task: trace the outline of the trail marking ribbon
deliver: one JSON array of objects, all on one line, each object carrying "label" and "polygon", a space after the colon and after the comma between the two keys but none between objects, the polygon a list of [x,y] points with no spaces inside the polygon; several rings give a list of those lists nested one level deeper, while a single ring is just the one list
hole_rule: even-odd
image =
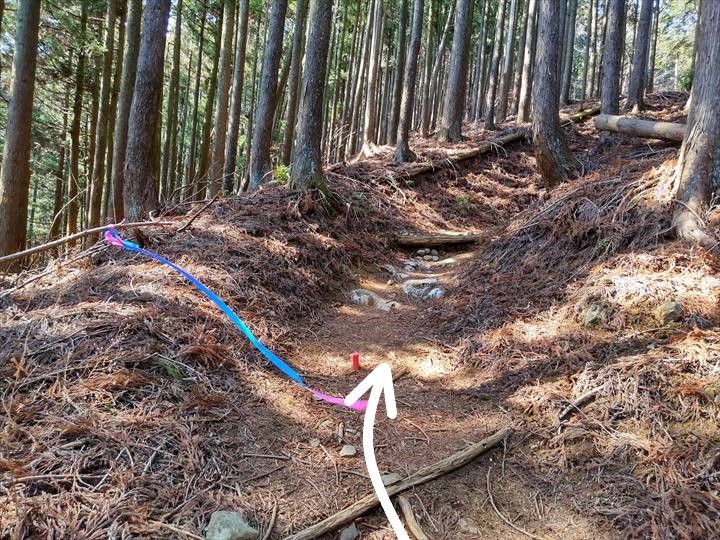
[{"label": "trail marking ribbon", "polygon": [[[149,251],[142,248],[136,243],[122,238],[113,226],[104,232],[104,239],[111,245],[125,249],[132,252],[140,253],[171,268],[189,281],[223,312],[228,318],[244,335],[253,346],[269,361],[279,370],[289,378],[296,382],[299,386],[309,391],[316,397],[331,404],[344,406],[343,399],[331,396],[310,388],[306,385],[301,376],[295,369],[260,342],[250,329],[228,305],[205,285],[189,273],[158,254]],[[358,401],[349,408],[362,412],[366,411],[367,401]]]}]

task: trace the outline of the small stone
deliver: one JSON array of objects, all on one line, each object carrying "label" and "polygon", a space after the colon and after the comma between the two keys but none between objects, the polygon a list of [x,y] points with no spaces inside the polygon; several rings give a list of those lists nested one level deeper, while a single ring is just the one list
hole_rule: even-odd
[{"label": "small stone", "polygon": [[439,254],[437,250],[436,249],[432,249],[430,252],[430,254],[434,256],[438,256]]},{"label": "small stone", "polygon": [[309,446],[313,448],[316,448],[320,446],[320,439],[316,438],[314,438],[309,441]]},{"label": "small stone", "polygon": [[340,536],[340,540],[355,540],[359,538],[360,534],[354,522],[351,525],[342,530]]},{"label": "small stone", "polygon": [[445,293],[443,289],[438,287],[436,287],[429,291],[425,297],[427,299],[439,299],[444,297]]},{"label": "small stone", "polygon": [[398,473],[391,473],[380,476],[385,486],[389,486],[397,483],[402,480],[402,476]]},{"label": "small stone", "polygon": [[204,533],[207,540],[256,540],[259,534],[257,530],[252,527],[247,523],[242,515],[236,512],[228,511],[215,511],[211,516]]},{"label": "small stone", "polygon": [[583,314],[583,324],[587,327],[593,327],[601,325],[607,321],[608,317],[607,309],[605,305],[599,302],[593,302],[588,307]]},{"label": "small stone", "polygon": [[435,262],[439,261],[439,257],[436,255],[432,255],[431,258],[432,261]]},{"label": "small stone", "polygon": [[480,534],[480,529],[476,523],[472,519],[460,518],[457,523],[458,528],[464,533],[473,534]]},{"label": "small stone", "polygon": [[418,249],[416,252],[417,255],[422,255],[420,256],[428,255],[430,252],[430,250],[426,248],[421,248],[423,249]]},{"label": "small stone", "polygon": [[347,444],[343,446],[339,453],[340,457],[352,457],[356,455],[357,453],[357,449],[352,445]]},{"label": "small stone", "polygon": [[424,255],[423,258],[423,260],[427,261],[431,261],[433,260],[433,256],[429,255]]},{"label": "small stone", "polygon": [[667,301],[656,309],[656,318],[663,324],[667,324],[679,320],[683,314],[683,308],[682,304],[676,301]]},{"label": "small stone", "polygon": [[376,299],[375,295],[371,292],[364,289],[357,289],[350,292],[350,299],[352,303],[360,305],[364,305],[371,306],[375,304]]}]

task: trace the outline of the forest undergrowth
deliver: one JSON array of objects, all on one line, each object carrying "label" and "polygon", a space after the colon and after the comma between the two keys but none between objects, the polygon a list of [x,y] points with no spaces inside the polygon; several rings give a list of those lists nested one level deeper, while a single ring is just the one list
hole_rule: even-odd
[{"label": "forest undergrowth", "polygon": [[[446,297],[403,315],[406,332],[418,328],[441,344],[453,368],[444,378],[398,381],[403,399],[434,421],[459,412],[441,409],[461,402],[462,417],[443,434],[421,429],[429,447],[406,446],[379,456],[388,470],[409,470],[450,453],[500,419],[515,429],[501,460],[547,499],[567,503],[567,513],[590,519],[590,529],[572,530],[573,516],[553,525],[535,503],[536,513],[502,493],[518,523],[539,534],[570,538],[596,528],[598,537],[711,538],[720,514],[720,344],[716,255],[672,240],[669,189],[677,148],[623,137],[603,148],[589,122],[569,128],[571,148],[583,163],[584,175],[549,193],[542,186],[529,145],[521,143],[431,175],[408,178],[381,153],[369,161],[332,167],[327,180],[343,204],[331,216],[309,199],[294,201],[282,185],[264,186],[250,195],[215,202],[183,233],[173,226],[151,230],[147,247],[188,269],[231,304],[268,346],[294,360],[329,325],[361,270],[372,272],[376,264],[401,262],[408,254],[393,247],[393,235],[410,232],[466,231],[486,234]],[[141,257],[107,247],[87,260],[66,266],[0,299],[0,364],[3,368],[0,480],[0,536],[105,537],[109,536],[173,537],[179,529],[198,538],[212,511],[228,507],[242,510],[259,529],[266,527],[274,506],[280,509],[274,537],[281,538],[338,510],[369,489],[361,459],[340,466],[327,450],[339,436],[335,427],[358,424],[354,413],[322,407],[260,360],[230,323],[175,274]],[[419,520],[443,538],[473,537],[444,504],[427,508]],[[335,380],[312,358],[301,359],[302,371],[339,394],[352,389],[351,376]],[[679,95],[652,95],[650,118],[677,119],[683,101]],[[415,426],[392,426],[393,437],[423,439]],[[471,485],[485,484],[485,474],[473,463],[463,475]],[[453,501],[456,484],[439,481],[438,497]],[[368,535],[383,533],[384,519],[366,522]],[[180,226],[200,205],[168,219]],[[421,159],[443,157],[441,148],[421,150]],[[516,537],[499,523],[494,531],[498,538]],[[482,522],[491,510],[480,507],[471,517]],[[378,435],[380,445],[390,445],[389,435]],[[470,131],[475,143],[487,135]]]}]

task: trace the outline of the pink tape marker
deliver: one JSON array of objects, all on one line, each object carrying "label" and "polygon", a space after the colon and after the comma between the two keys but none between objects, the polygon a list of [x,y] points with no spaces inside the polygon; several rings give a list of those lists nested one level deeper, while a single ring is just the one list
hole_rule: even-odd
[{"label": "pink tape marker", "polygon": [[[332,404],[342,406],[346,406],[343,399],[331,396],[318,391],[313,389],[309,389],[313,395],[322,400]],[[359,412],[365,412],[367,408],[368,402],[365,400],[359,400],[349,407],[350,408]]]}]

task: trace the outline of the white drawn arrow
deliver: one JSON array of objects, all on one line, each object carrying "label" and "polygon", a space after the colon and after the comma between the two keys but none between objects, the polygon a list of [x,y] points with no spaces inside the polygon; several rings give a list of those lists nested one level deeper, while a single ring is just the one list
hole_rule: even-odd
[{"label": "white drawn arrow", "polygon": [[410,540],[399,517],[392,504],[381,477],[376,460],[374,446],[374,428],[376,413],[383,390],[385,394],[385,405],[388,418],[393,419],[397,418],[397,412],[391,368],[388,364],[382,363],[375,368],[360,384],[345,397],[344,402],[346,406],[350,406],[357,401],[370,389],[370,394],[363,424],[363,449],[367,470],[380,503],[395,533],[399,540]]}]

